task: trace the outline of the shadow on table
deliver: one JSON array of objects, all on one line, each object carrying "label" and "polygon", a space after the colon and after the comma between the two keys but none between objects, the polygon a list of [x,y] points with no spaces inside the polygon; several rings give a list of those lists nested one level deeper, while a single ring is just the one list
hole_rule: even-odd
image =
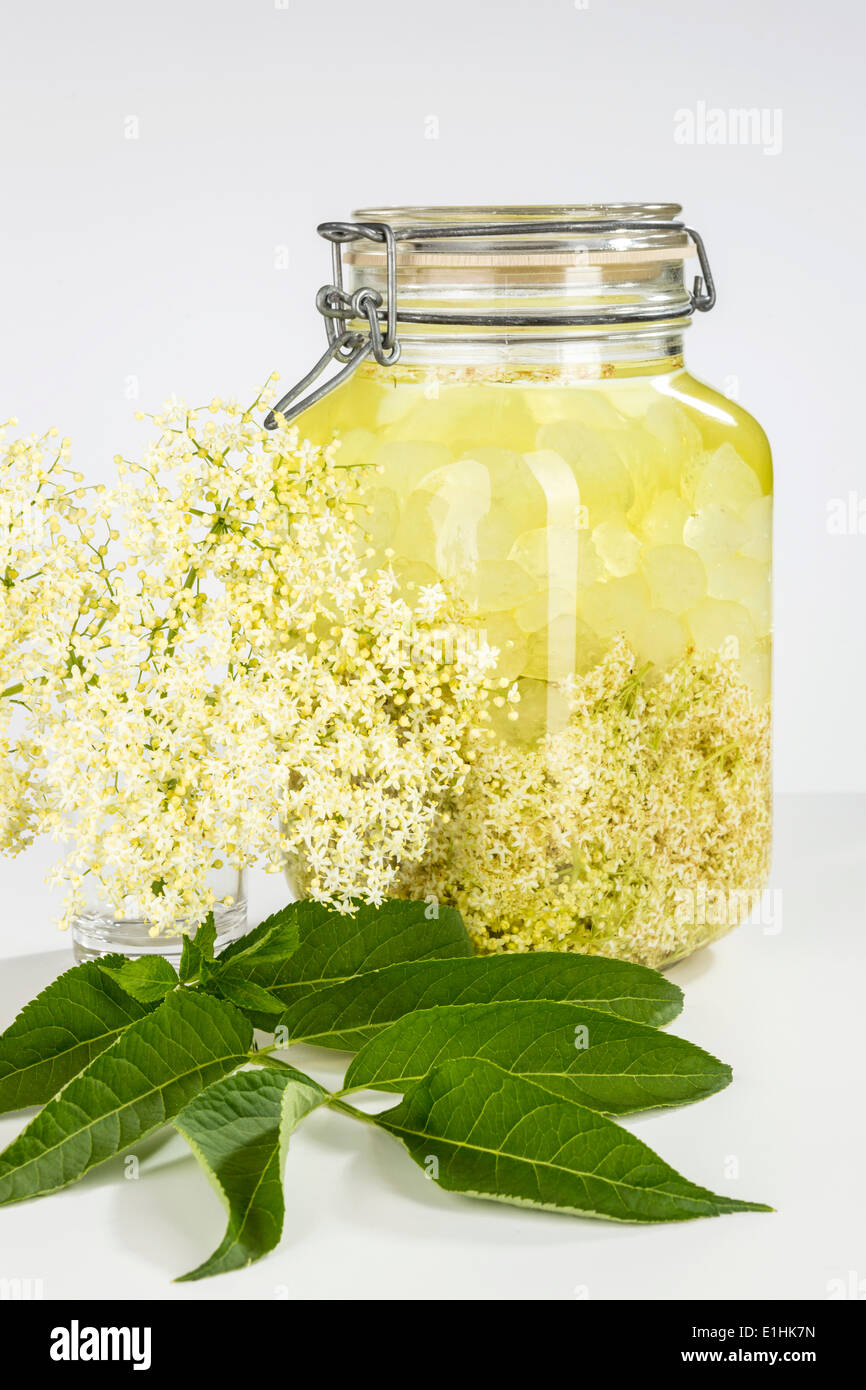
[{"label": "shadow on table", "polygon": [[0,1030],[5,1029],[23,1006],[57,977],[74,964],[71,947],[61,950],[11,957],[0,960]]}]

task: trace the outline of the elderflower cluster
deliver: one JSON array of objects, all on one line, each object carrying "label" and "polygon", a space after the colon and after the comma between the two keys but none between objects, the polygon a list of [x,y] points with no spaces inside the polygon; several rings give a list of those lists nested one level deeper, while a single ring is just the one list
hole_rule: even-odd
[{"label": "elderflower cluster", "polygon": [[590,672],[564,682],[569,714],[563,728],[530,741],[486,743],[450,810],[449,822],[438,826],[420,862],[404,866],[398,889],[413,898],[434,895],[460,909],[479,952],[569,950],[626,958],[658,968],[719,935],[719,927],[685,920],[677,905],[683,892],[738,889],[742,912],[767,879],[770,848],[770,717],[768,705],[756,703],[733,663],[711,654],[690,653],[651,685],[622,636]]},{"label": "elderflower cluster", "polygon": [[28,844],[38,829],[44,804],[45,731],[53,721],[76,667],[75,641],[103,610],[108,594],[105,582],[105,554],[110,535],[106,489],[85,488],[83,476],[69,467],[69,444],[54,428],[42,437],[8,439],[8,431],[18,422],[9,419],[0,429],[0,850],[13,854]]},{"label": "elderflower cluster", "polygon": [[[62,670],[30,707],[34,728],[28,776],[39,784],[30,822],[68,845],[51,877],[66,887],[65,922],[95,898],[145,915],[158,931],[201,920],[214,903],[209,871],[223,866],[294,867],[307,894],[348,911],[354,900],[381,901],[392,888],[399,865],[422,855],[443,797],[459,793],[474,754],[472,740],[484,711],[495,654],[482,643],[467,641],[442,589],[431,585],[410,605],[389,571],[369,572],[363,546],[364,471],[340,466],[338,449],[315,450],[282,421],[271,435],[252,416],[269,398],[267,392],[249,409],[216,401],[201,411],[173,402],[155,421],[161,433],[139,464],[118,459],[119,486],[99,501],[93,518],[73,518],[81,537],[63,550],[65,563],[45,573],[27,637],[23,603],[4,622],[3,641],[26,654],[30,694],[46,650]],[[34,521],[33,556],[50,552],[50,532]],[[97,542],[97,523],[112,528],[106,545]],[[16,778],[3,746],[3,778]],[[79,606],[84,619],[70,624],[67,617]]]}]

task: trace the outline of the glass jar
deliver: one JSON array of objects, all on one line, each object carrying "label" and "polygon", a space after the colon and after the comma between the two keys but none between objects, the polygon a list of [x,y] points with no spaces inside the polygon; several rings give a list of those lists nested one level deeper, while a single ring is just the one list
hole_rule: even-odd
[{"label": "glass jar", "polygon": [[[289,397],[302,434],[318,444],[340,436],[339,461],[376,467],[365,540],[374,566],[391,565],[407,593],[440,581],[460,599],[469,622],[499,651],[489,724],[463,793],[446,808],[423,862],[403,867],[398,891],[457,905],[480,951],[571,949],[664,966],[747,917],[765,885],[770,849],[771,456],[762,428],[739,405],[693,378],[683,366],[683,334],[694,310],[711,308],[715,295],[702,240],[678,221],[675,204],[572,207],[366,210],[352,223],[319,228],[334,244],[334,283],[319,293],[341,379],[300,400],[315,371]],[[698,251],[703,274],[687,289],[683,263]]]},{"label": "glass jar", "polygon": [[[198,926],[183,919],[177,922],[173,931],[156,932],[141,907],[134,901],[127,899],[120,904],[91,903],[71,920],[71,933],[75,963],[119,953],[133,959],[145,956],[162,956],[178,967],[185,936],[195,937]],[[247,932],[247,905],[244,871],[227,866],[210,872],[208,886],[213,898],[213,914],[216,933],[214,949],[219,950]]]}]

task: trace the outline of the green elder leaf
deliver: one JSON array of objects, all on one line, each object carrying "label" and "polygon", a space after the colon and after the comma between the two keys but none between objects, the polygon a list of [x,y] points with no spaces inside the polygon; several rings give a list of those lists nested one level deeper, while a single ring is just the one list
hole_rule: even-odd
[{"label": "green elder leaf", "polygon": [[228,1212],[228,1225],[222,1241],[209,1259],[179,1279],[190,1281],[237,1269],[259,1259],[279,1243],[284,1219],[283,1176],[289,1136],[303,1118],[326,1098],[326,1093],[310,1078],[288,1067],[284,1070],[259,1069],[236,1072],[206,1087],[172,1122],[187,1140]]},{"label": "green elder leaf", "polygon": [[229,964],[247,974],[252,971],[284,962],[297,950],[299,943],[299,930],[294,903],[265,919],[255,928],[227,945],[217,957],[217,963],[224,967]]},{"label": "green elder leaf", "polygon": [[406,1014],[440,1005],[543,999],[571,1002],[628,1019],[654,1025],[670,1021],[682,1008],[682,991],[664,976],[647,968],[604,958],[554,952],[531,953],[402,963],[357,976],[295,1000],[282,1018],[292,1041],[356,1051],[364,1042]]},{"label": "green elder leaf", "polygon": [[228,967],[221,969],[217,961],[215,964],[203,963],[201,978],[202,987],[209,993],[225,999],[249,1015],[253,1022],[263,1014],[271,1015],[271,1026],[284,1009],[282,1003],[262,987],[247,979],[239,970]]},{"label": "green elder leaf", "polygon": [[445,1063],[415,1085],[398,1106],[375,1117],[375,1123],[401,1140],[415,1161],[446,1190],[494,1200],[630,1222],[676,1221],[736,1212],[772,1210],[766,1206],[716,1195],[681,1176],[643,1142],[601,1113],[552,1094],[547,1088],[483,1060],[463,1059]]},{"label": "green elder leaf", "polygon": [[437,1066],[458,1058],[483,1058],[567,1098],[606,1113],[619,1114],[702,1099],[730,1084],[731,1069],[692,1043],[648,1026],[571,1004],[540,1000],[440,1007],[408,1014],[368,1041],[353,1060],[345,1076],[343,1088],[405,1091]]},{"label": "green elder leaf", "polygon": [[252,1027],[232,1005],[188,990],[176,990],[150,1014],[131,1024],[109,1050],[99,1055],[38,1113],[25,1129],[0,1155],[0,1205],[61,1189],[173,1118],[200,1090],[246,1061],[252,1041]]},{"label": "green elder leaf", "polygon": [[205,955],[193,936],[189,934],[184,934],[181,949],[181,956],[178,969],[179,981],[186,984],[198,979],[206,959]]},{"label": "green elder leaf", "polygon": [[178,969],[179,978],[182,983],[189,983],[197,980],[208,963],[213,962],[216,931],[214,915],[212,910],[194,932],[183,933],[180,962]]},{"label": "green elder leaf", "polygon": [[216,927],[214,914],[212,910],[194,932],[194,941],[203,960],[213,961],[214,956],[216,937]]},{"label": "green elder leaf", "polygon": [[124,957],[115,954],[98,962],[90,960],[67,970],[30,1001],[0,1038],[0,1112],[45,1103],[102,1051],[111,1046],[126,1028],[146,1015],[149,1009],[129,995],[109,974],[110,967],[123,967]]},{"label": "green elder leaf", "polygon": [[160,1002],[169,991],[177,987],[178,977],[172,965],[162,956],[155,955],[123,961],[120,965],[105,959],[98,961],[99,968],[113,979],[128,994],[140,1003],[151,1004]]},{"label": "green elder leaf", "polygon": [[[285,1006],[324,987],[397,962],[473,956],[473,947],[457,910],[441,906],[433,917],[424,902],[389,900],[380,906],[360,905],[354,915],[342,914],[325,905],[310,901],[294,902],[276,916],[284,923],[296,923],[300,944],[290,957],[257,960],[239,949],[240,943],[233,943],[218,959],[244,965],[246,977],[278,997]],[[259,1026],[270,1027],[266,1018]]]}]

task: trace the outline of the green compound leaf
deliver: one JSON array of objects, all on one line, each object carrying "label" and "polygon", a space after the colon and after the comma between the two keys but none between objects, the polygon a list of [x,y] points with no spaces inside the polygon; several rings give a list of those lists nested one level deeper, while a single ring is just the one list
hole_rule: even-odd
[{"label": "green compound leaf", "polygon": [[572,954],[538,953],[401,963],[361,975],[335,985],[326,986],[293,1002],[282,1019],[292,1041],[352,1051],[406,1014],[440,1005],[543,999],[571,1002],[635,1021],[656,1025],[667,1022],[682,1010],[682,992],[676,985],[651,969],[609,959]]},{"label": "green compound leaf", "polygon": [[569,1099],[605,1113],[620,1114],[702,1099],[730,1084],[731,1069],[691,1043],[647,1026],[574,1005],[543,1000],[441,1007],[408,1014],[365,1044],[347,1069],[343,1089],[369,1088],[403,1092],[445,1061],[463,1058],[483,1058]]},{"label": "green compound leaf", "polygon": [[117,954],[97,961],[87,961],[64,972],[26,1006],[0,1038],[0,1112],[44,1103],[101,1052],[112,1046],[126,1027],[145,1016],[149,1010],[119,986],[109,973],[112,968],[121,968],[126,961]]},{"label": "green compound leaf", "polygon": [[173,991],[151,1014],[131,1024],[108,1051],[98,1056],[56,1096],[0,1155],[0,1205],[47,1193],[71,1184],[95,1166],[116,1155],[173,1118],[200,1090],[246,1061],[252,1041],[252,1028],[232,1005],[186,990]]},{"label": "green compound leaf", "polygon": [[[244,953],[244,969],[248,979],[273,993],[285,1006],[324,987],[397,962],[473,956],[473,948],[458,911],[441,906],[433,917],[424,902],[389,900],[379,906],[361,905],[354,915],[341,914],[324,905],[308,901],[292,904],[276,917],[297,924],[301,944],[290,958],[277,956],[260,962]],[[241,964],[240,943],[233,943],[218,959]],[[265,1018],[259,1026],[273,1026]]]},{"label": "green compound leaf", "polygon": [[288,1067],[284,1070],[259,1069],[237,1072],[218,1081],[199,1094],[172,1122],[188,1142],[229,1214],[224,1239],[210,1258],[178,1280],[191,1281],[240,1268],[262,1257],[279,1243],[284,1219],[283,1174],[290,1135],[304,1117],[325,1100],[326,1093],[310,1078]]},{"label": "green compound leaf", "polygon": [[124,961],[119,965],[104,959],[98,962],[100,969],[117,983],[129,995],[140,1003],[151,1004],[159,1002],[178,985],[178,976],[170,963],[162,956],[157,955]]},{"label": "green compound leaf", "polygon": [[600,1113],[556,1096],[546,1088],[486,1061],[464,1059],[445,1063],[416,1085],[398,1106],[375,1117],[375,1123],[401,1140],[415,1162],[446,1190],[494,1200],[630,1222],[676,1221],[736,1212],[769,1211],[769,1207],[716,1195],[681,1176],[640,1140]]}]

